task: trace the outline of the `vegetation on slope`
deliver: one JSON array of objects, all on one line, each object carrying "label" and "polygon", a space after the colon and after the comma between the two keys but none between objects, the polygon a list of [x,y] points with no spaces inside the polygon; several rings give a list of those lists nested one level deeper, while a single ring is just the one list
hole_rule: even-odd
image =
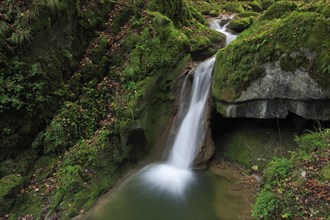
[{"label": "vegetation on slope", "polygon": [[292,153],[291,159],[281,158],[274,158],[269,164],[264,173],[264,177],[265,181],[261,191],[259,193],[252,213],[255,218],[260,219],[323,219],[330,215],[329,202],[330,186],[329,188],[330,174],[330,129],[325,129],[318,132],[308,133],[296,139],[300,149]]}]

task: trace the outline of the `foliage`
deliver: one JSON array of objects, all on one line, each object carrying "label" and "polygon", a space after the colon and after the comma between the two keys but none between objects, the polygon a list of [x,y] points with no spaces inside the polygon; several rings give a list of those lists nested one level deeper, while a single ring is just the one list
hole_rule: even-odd
[{"label": "foliage", "polygon": [[44,74],[41,68],[41,64],[39,63],[32,64],[31,66],[21,61],[16,57],[7,64],[4,54],[0,54],[1,58],[0,65],[0,92],[1,96],[0,103],[0,113],[10,109],[17,111],[25,111],[30,114],[35,114],[36,107],[42,104],[47,100],[47,96],[45,93],[45,83],[40,80],[40,79]]},{"label": "foliage", "polygon": [[[258,219],[274,219],[287,218],[291,219],[300,218],[322,218],[327,217],[330,211],[326,204],[329,193],[328,180],[324,175],[324,170],[328,169],[330,160],[329,129],[321,130],[320,131],[303,135],[297,139],[300,147],[300,149],[292,154],[290,160],[282,158],[276,158],[270,163],[265,171],[265,182],[263,188],[259,193],[253,209],[252,215]],[[312,151],[309,149],[315,149]]]},{"label": "foliage", "polygon": [[285,179],[293,167],[292,162],[286,158],[274,158],[269,164],[265,171],[265,177],[270,184],[271,185],[275,185],[279,183],[282,179]]}]

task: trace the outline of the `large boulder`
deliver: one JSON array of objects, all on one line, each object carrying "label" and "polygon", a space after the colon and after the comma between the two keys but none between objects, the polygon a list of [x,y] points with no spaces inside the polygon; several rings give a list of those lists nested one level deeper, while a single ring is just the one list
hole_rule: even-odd
[{"label": "large boulder", "polygon": [[215,99],[217,111],[228,117],[273,118],[285,118],[290,111],[307,119],[330,120],[330,38],[330,20],[321,13],[295,11],[283,18],[265,21],[262,17],[249,29],[245,31],[231,44],[218,52],[213,74],[212,92]]}]

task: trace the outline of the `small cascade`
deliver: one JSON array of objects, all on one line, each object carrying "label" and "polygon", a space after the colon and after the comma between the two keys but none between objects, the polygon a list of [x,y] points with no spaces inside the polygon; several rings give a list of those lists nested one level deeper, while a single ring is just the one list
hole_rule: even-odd
[{"label": "small cascade", "polygon": [[214,19],[210,21],[210,27],[215,30],[224,34],[225,34],[226,38],[226,45],[227,45],[232,42],[232,41],[236,39],[236,35],[233,34],[227,31],[227,27],[230,22],[228,22],[235,16],[233,15],[223,15],[221,18],[221,20],[228,20],[228,21],[227,23],[222,26],[221,27],[220,23],[218,19]]},{"label": "small cascade", "polygon": [[[189,182],[190,184],[194,178],[194,174],[190,169],[195,158],[197,149],[203,141],[205,136],[204,126],[202,122],[202,118],[209,94],[212,76],[212,71],[215,61],[215,55],[199,64],[194,71],[193,80],[193,84],[190,93],[190,98],[189,103],[181,102],[178,115],[183,117],[176,134],[171,152],[168,159],[165,163],[157,164],[152,164],[144,168],[141,172],[141,176],[143,181],[147,182],[148,185],[160,191],[164,191],[169,192],[175,195],[182,195]],[[219,19],[210,20],[210,27],[226,35],[226,45],[235,39],[236,36],[226,31],[226,27],[228,23],[223,26],[219,26]],[[180,101],[184,100],[183,96],[187,93],[182,89]],[[221,19],[229,19],[233,18],[229,16],[228,17],[224,17]]]}]

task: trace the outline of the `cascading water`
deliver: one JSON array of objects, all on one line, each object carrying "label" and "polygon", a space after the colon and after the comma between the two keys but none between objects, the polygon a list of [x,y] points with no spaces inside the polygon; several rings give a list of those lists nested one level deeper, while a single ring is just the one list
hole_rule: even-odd
[{"label": "cascading water", "polygon": [[[222,26],[220,25],[217,19],[214,19],[210,21],[210,27],[213,29],[226,35],[226,45],[227,45],[231,42],[236,39],[236,35],[235,35],[231,33],[226,30],[229,23],[229,22]],[[228,20],[228,21],[233,18],[233,15],[228,15],[230,16],[223,16],[222,20],[223,19]]]},{"label": "cascading water", "polygon": [[[199,146],[200,141],[204,139],[204,129],[202,121],[202,117],[209,94],[212,75],[212,71],[215,60],[214,56],[199,64],[195,70],[193,78],[194,78],[188,108],[179,128],[168,159],[165,163],[156,165],[149,165],[142,170],[144,180],[159,190],[170,192],[174,194],[179,195],[183,193],[186,187],[194,178],[192,171],[190,169],[196,155],[196,151]],[[235,39],[236,36],[226,31],[227,24],[221,27],[216,19],[215,19],[210,22],[210,27],[226,35],[226,45]],[[184,111],[184,108],[180,107],[180,111]],[[224,17],[227,19],[231,19],[233,17]],[[181,116],[184,112],[177,113]],[[185,103],[181,103],[183,106]]]},{"label": "cascading water", "polygon": [[[188,109],[182,121],[177,134],[168,160],[162,164],[148,166],[142,170],[144,179],[150,184],[156,187],[160,190],[164,190],[176,194],[182,194],[188,182],[190,182],[193,178],[193,174],[189,168],[190,168],[195,157],[197,147],[200,140],[204,138],[203,125],[201,122],[203,113],[210,89],[211,79],[211,74],[215,60],[215,58],[213,57],[198,65],[195,71],[194,76],[193,86],[192,86]],[[182,107],[179,111],[184,111]]]}]

